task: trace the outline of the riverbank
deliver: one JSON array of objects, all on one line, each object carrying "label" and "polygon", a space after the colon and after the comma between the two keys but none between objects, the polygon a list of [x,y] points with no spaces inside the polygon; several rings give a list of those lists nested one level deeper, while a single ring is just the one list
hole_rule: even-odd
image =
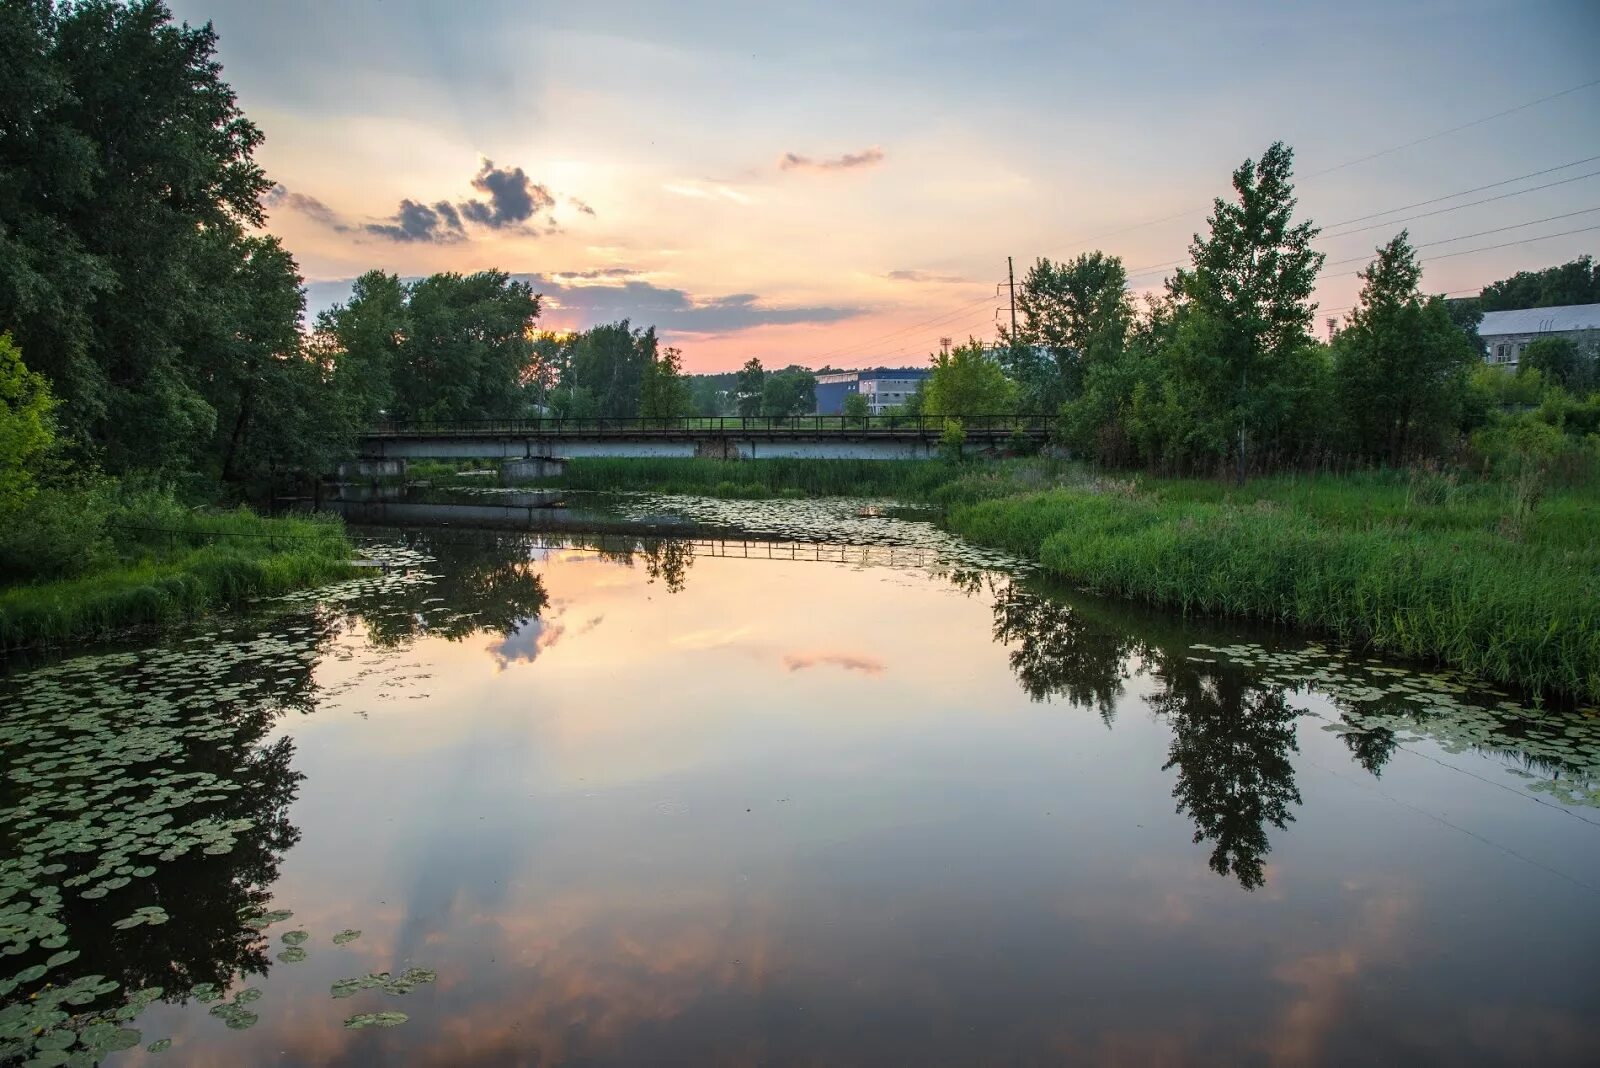
[{"label": "riverbank", "polygon": [[328,517],[267,518],[246,510],[198,512],[167,508],[119,513],[108,524],[91,557],[77,573],[55,579],[0,588],[0,650],[50,646],[111,636],[134,628],[171,625],[242,604],[254,597],[276,595],[348,575],[353,551],[339,520]]},{"label": "riverbank", "polygon": [[1261,478],[1240,489],[1213,481],[1100,476],[1069,464],[1026,460],[960,467],[937,461],[831,462],[827,461],[573,460],[559,484],[572,489],[645,489],[729,497],[880,495],[945,506],[951,529],[978,544],[1033,557],[1051,572],[1087,589],[1191,613],[1251,619],[1323,634],[1350,646],[1396,657],[1443,663],[1500,685],[1600,702],[1600,498],[1592,489],[1537,489],[1527,484],[1399,471]]}]

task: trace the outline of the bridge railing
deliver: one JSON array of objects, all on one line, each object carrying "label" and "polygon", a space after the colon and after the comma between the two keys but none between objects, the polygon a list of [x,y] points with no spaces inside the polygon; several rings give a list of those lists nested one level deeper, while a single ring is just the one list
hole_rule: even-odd
[{"label": "bridge railing", "polygon": [[527,418],[438,421],[428,420],[384,420],[368,432],[374,435],[431,435],[455,433],[487,434],[491,433],[572,435],[587,434],[605,435],[710,433],[715,434],[763,433],[865,433],[942,435],[949,427],[958,425],[970,435],[1022,434],[1036,437],[1048,432],[1051,420],[1049,416],[1012,414],[959,415],[891,415],[869,416],[830,415],[691,417],[581,417],[548,416]]}]

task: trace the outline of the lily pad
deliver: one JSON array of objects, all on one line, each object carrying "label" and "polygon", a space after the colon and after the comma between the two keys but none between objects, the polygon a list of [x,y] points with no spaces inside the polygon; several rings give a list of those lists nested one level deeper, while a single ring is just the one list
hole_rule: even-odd
[{"label": "lily pad", "polygon": [[332,942],[336,945],[344,945],[359,938],[362,933],[360,930],[350,929],[346,929],[335,934],[332,938]]},{"label": "lily pad", "polygon": [[345,1019],[344,1026],[348,1029],[356,1030],[371,1027],[392,1027],[406,1022],[409,1018],[406,1013],[389,1011],[390,1012],[373,1012],[358,1014]]}]

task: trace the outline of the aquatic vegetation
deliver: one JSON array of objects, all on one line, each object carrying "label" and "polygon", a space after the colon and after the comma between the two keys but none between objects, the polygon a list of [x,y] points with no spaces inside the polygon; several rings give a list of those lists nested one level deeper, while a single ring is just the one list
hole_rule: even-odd
[{"label": "aquatic vegetation", "polygon": [[348,998],[366,989],[380,989],[389,994],[407,994],[417,985],[431,983],[437,981],[437,973],[431,969],[413,967],[394,977],[388,972],[372,973],[362,976],[337,980],[330,987],[331,996],[337,999]]},{"label": "aquatic vegetation", "polygon": [[361,930],[347,929],[337,933],[331,937],[334,945],[344,945],[359,938],[362,934]]},{"label": "aquatic vegetation", "polygon": [[386,1011],[356,1014],[346,1019],[343,1025],[348,1029],[357,1030],[369,1027],[392,1027],[406,1022],[409,1018],[404,1012]]}]

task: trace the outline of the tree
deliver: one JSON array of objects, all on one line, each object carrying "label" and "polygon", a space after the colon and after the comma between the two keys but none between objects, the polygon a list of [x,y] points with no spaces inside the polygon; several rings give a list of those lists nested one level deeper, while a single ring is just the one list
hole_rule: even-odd
[{"label": "tree", "polygon": [[681,370],[681,352],[673,347],[667,347],[646,366],[641,387],[639,413],[642,418],[667,420],[685,417],[692,413],[692,404],[688,387]]},{"label": "tree", "polygon": [[[1076,398],[1082,391],[1085,376],[1094,365],[1114,359],[1122,351],[1132,317],[1125,272],[1121,259],[1095,250],[1058,265],[1043,257],[1029,270],[1017,295],[1017,307],[1024,321],[1018,338],[1009,340],[1025,346],[1042,345],[1054,359],[1054,384],[1033,386],[1046,410],[1054,410],[1062,400]],[[1018,367],[1030,380],[1039,374],[1030,366]]]},{"label": "tree", "polygon": [[21,353],[8,334],[0,334],[0,517],[8,517],[17,511],[36,491],[37,464],[55,447],[54,402],[47,380],[24,365]]},{"label": "tree", "polygon": [[1456,424],[1466,388],[1467,374],[1477,357],[1465,333],[1455,325],[1441,297],[1424,298],[1417,292],[1421,271],[1405,230],[1377,251],[1376,259],[1359,275],[1365,283],[1347,325],[1333,343],[1335,389],[1354,453],[1395,464],[1404,461],[1412,448],[1437,437]]},{"label": "tree", "polygon": [[593,327],[577,336],[567,379],[563,387],[569,394],[569,414],[581,417],[629,418],[636,417],[646,368],[656,360],[658,343],[654,328],[634,330],[626,319],[616,323]]},{"label": "tree", "polygon": [[452,273],[436,274],[407,286],[407,335],[400,347],[400,362],[393,368],[394,404],[398,415],[444,422],[521,416],[525,405],[523,385],[533,365],[532,329],[540,310],[540,299],[527,283],[514,281],[504,271],[490,270],[467,275]]},{"label": "tree", "polygon": [[98,451],[111,469],[198,467],[219,422],[207,376],[216,367],[212,344],[240,327],[229,318],[240,304],[227,291],[251,255],[243,230],[263,224],[261,198],[272,185],[252,157],[263,136],[241,113],[214,57],[217,38],[210,26],[176,26],[161,0],[86,0],[77,4],[7,3],[0,10],[0,55],[5,55],[6,90],[0,103],[0,317],[60,398],[63,430]]},{"label": "tree", "polygon": [[356,278],[348,304],[337,304],[319,315],[311,343],[332,366],[333,375],[351,408],[350,414],[360,427],[373,426],[394,407],[394,379],[401,361],[400,348],[410,332],[406,287],[397,276],[374,269]]},{"label": "tree", "polygon": [[1010,414],[1015,400],[1015,386],[1005,376],[999,364],[979,341],[970,337],[967,343],[932,356],[933,370],[924,387],[922,409],[925,414],[941,416],[974,416]]},{"label": "tree", "polygon": [[1519,272],[1511,277],[1488,285],[1481,292],[1478,303],[1483,311],[1511,310],[1595,303],[1600,303],[1600,267],[1586,254],[1564,264],[1533,272]]},{"label": "tree", "polygon": [[1573,339],[1562,337],[1543,337],[1531,342],[1522,352],[1519,362],[1519,369],[1526,368],[1539,371],[1545,380],[1575,393],[1582,393],[1596,384],[1595,368],[1596,360],[1594,352],[1585,352]]},{"label": "tree", "polygon": [[1196,411],[1203,445],[1232,454],[1238,483],[1245,479],[1250,434],[1281,424],[1295,400],[1296,382],[1304,377],[1304,365],[1315,306],[1308,301],[1324,257],[1309,246],[1319,231],[1308,221],[1293,223],[1292,151],[1280,142],[1273,144],[1256,164],[1246,159],[1231,177],[1238,202],[1215,199],[1208,238],[1196,235],[1191,247],[1192,269],[1180,269],[1169,286],[1180,302],[1180,322],[1172,353],[1178,394]]},{"label": "tree", "polygon": [[842,411],[845,422],[850,425],[865,426],[870,413],[870,405],[865,396],[858,392],[847,394],[844,399]]},{"label": "tree", "polygon": [[816,375],[808,369],[797,365],[792,365],[779,372],[767,374],[763,385],[761,409],[760,414],[769,417],[784,417],[812,413],[816,406]]},{"label": "tree", "polygon": [[755,416],[761,414],[764,392],[765,372],[759,359],[753,356],[746,362],[738,373],[736,388],[738,403],[738,414],[745,417]]}]

